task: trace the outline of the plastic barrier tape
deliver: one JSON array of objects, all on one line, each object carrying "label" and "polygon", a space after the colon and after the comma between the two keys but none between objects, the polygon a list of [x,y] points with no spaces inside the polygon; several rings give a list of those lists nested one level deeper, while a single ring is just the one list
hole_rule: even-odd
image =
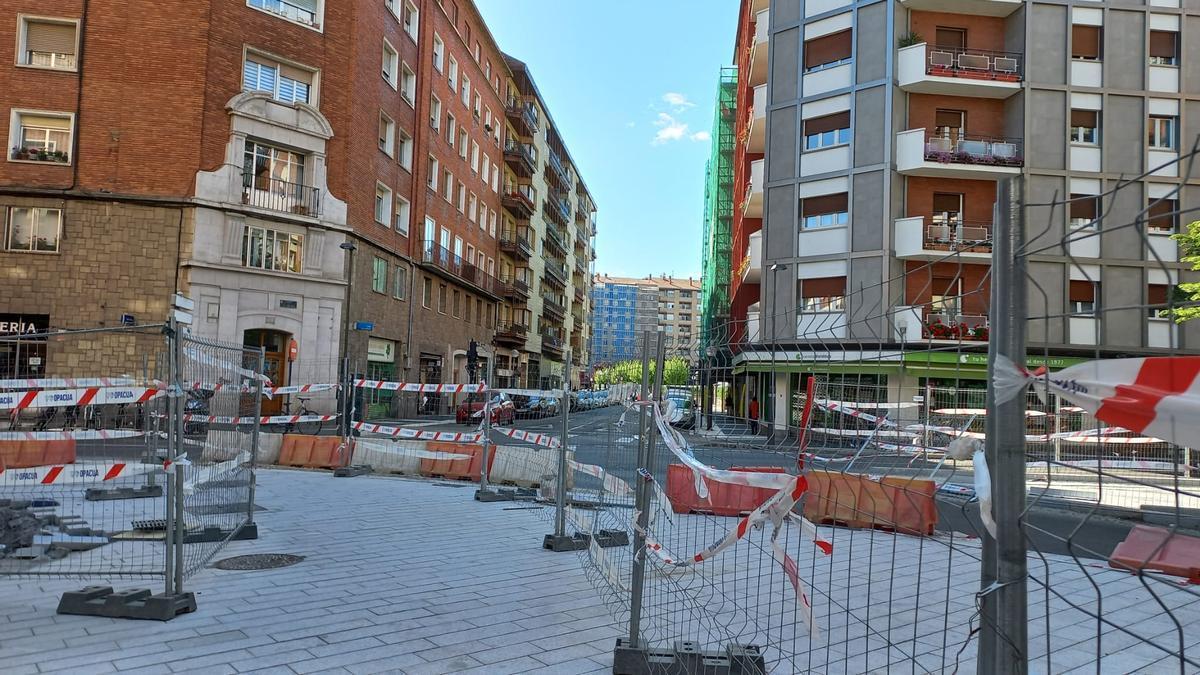
[{"label": "plastic barrier tape", "polygon": [[477,393],[487,391],[486,384],[429,384],[397,382],[356,379],[354,383],[354,387],[390,391],[438,393]]},{"label": "plastic barrier tape", "polygon": [[507,436],[516,440],[523,441],[550,448],[557,448],[561,447],[561,442],[557,437],[546,434],[533,433],[517,429],[511,429],[493,428],[492,431]]},{"label": "plastic barrier tape", "polygon": [[367,433],[376,433],[397,438],[452,442],[477,442],[483,438],[483,434],[476,432],[469,433],[457,432],[440,432],[373,424],[362,422],[356,422],[351,426],[356,430]]},{"label": "plastic barrier tape", "polygon": [[67,388],[125,386],[134,386],[139,383],[137,379],[124,377],[116,378],[54,378],[32,379],[0,379],[0,389],[11,389],[16,388],[25,389]]},{"label": "plastic barrier tape", "polygon": [[261,424],[289,424],[332,421],[337,419],[339,415],[285,415],[256,418],[251,416],[244,417],[209,416],[188,414],[184,416],[184,421],[214,424],[227,424],[236,425],[253,423],[257,420]]},{"label": "plastic barrier tape", "polygon": [[83,484],[104,482],[118,478],[159,472],[163,468],[154,464],[104,463],[77,463],[68,465],[34,467],[21,469],[0,469],[0,487],[43,485]]},{"label": "plastic barrier tape", "polygon": [[140,387],[88,387],[84,388],[40,391],[34,390],[0,393],[0,410],[22,410],[32,408],[70,407],[92,405],[131,404],[140,404],[162,395],[163,389]]},{"label": "plastic barrier tape", "polygon": [[16,431],[0,432],[0,441],[11,441],[68,440],[107,440],[131,438],[144,436],[145,432],[130,430],[57,430],[55,431],[38,431],[28,432]]}]

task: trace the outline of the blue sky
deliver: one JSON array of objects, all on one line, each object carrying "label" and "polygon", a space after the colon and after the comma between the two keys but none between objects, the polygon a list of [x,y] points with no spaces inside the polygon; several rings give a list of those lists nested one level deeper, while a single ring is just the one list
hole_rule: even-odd
[{"label": "blue sky", "polygon": [[652,274],[699,275],[704,179],[719,68],[731,62],[737,14],[737,0],[475,0],[502,50],[526,62],[598,206],[597,272],[625,276]]}]

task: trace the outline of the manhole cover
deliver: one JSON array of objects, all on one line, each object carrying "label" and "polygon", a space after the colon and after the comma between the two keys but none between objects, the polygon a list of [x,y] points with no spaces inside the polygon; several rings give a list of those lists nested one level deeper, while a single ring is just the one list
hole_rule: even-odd
[{"label": "manhole cover", "polygon": [[296,564],[304,560],[304,556],[285,554],[272,553],[268,554],[254,554],[231,557],[219,561],[213,566],[222,570],[261,570],[279,568]]}]

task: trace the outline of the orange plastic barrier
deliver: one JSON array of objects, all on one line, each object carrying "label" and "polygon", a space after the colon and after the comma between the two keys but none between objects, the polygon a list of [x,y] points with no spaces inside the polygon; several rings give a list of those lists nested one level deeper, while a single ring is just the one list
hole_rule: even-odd
[{"label": "orange plastic barrier", "polygon": [[284,434],[278,464],[282,466],[288,466],[309,468],[332,469],[340,467],[346,463],[339,436],[316,436],[296,434]]},{"label": "orange plastic barrier", "polygon": [[[766,488],[759,488],[721,483],[703,478],[709,492],[709,499],[701,499],[696,491],[692,470],[683,464],[672,464],[668,466],[666,493],[672,505],[672,510],[677,513],[703,513],[721,516],[737,516],[750,513],[773,495],[776,491]],[[774,467],[731,467],[732,471],[774,473],[784,473],[785,469]]]},{"label": "orange plastic barrier", "polygon": [[1200,538],[1176,533],[1172,535],[1168,529],[1144,525],[1135,525],[1124,540],[1117,546],[1109,560],[1110,567],[1130,571],[1149,570],[1186,578],[1193,583],[1200,583]]},{"label": "orange plastic barrier", "polygon": [[13,469],[74,463],[76,459],[76,442],[73,438],[63,440],[34,440],[0,441],[0,468]]},{"label": "orange plastic barrier", "polygon": [[934,533],[938,517],[935,498],[937,485],[928,480],[893,477],[876,480],[860,475],[814,470],[808,474],[809,492],[805,502],[805,516],[817,523],[842,525],[853,528],[878,528],[909,534],[926,535]]},{"label": "orange plastic barrier", "polygon": [[[471,459],[420,459],[420,472],[422,476],[475,481],[481,481],[482,463],[482,447],[476,444],[431,441],[426,443],[426,451],[465,455],[469,455]],[[494,444],[489,449],[489,461],[488,468],[490,473],[496,453]]]}]

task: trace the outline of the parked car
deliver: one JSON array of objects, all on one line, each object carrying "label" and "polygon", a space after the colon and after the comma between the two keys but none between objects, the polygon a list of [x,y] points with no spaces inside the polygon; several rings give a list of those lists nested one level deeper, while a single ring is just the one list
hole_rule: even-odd
[{"label": "parked car", "polygon": [[[516,410],[514,404],[507,394],[503,393],[492,394],[491,423],[495,425],[512,424],[516,416]],[[482,418],[485,400],[483,396],[478,394],[473,394],[465,401],[459,405],[456,411],[456,422],[460,424],[478,424]]]},{"label": "parked car", "polygon": [[543,409],[542,398],[538,396],[521,396],[516,404],[516,413],[518,418],[523,419],[534,419],[544,415]]},{"label": "parked car", "polygon": [[695,408],[693,399],[689,396],[679,396],[669,395],[668,399],[676,404],[674,413],[669,421],[672,426],[682,429],[693,429],[695,426]]}]

